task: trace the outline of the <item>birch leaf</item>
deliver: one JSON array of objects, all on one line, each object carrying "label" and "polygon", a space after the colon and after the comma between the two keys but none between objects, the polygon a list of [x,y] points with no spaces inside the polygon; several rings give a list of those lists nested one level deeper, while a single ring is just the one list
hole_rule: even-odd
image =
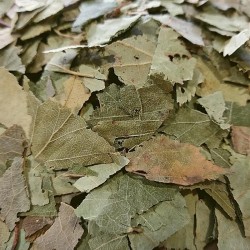
[{"label": "birch leaf", "polygon": [[102,138],[95,133],[88,129],[86,129],[86,125],[84,121],[81,117],[75,116],[69,110],[50,100],[49,100],[39,106],[35,116],[33,116],[34,126],[32,136],[32,145],[31,149],[36,160],[45,164],[45,167],[57,169],[66,169],[71,167],[73,163],[88,165],[112,162],[112,159],[110,155],[114,153],[113,148]]},{"label": "birch leaf", "polygon": [[173,84],[176,83],[183,84],[183,81],[192,80],[193,76],[193,72],[196,64],[196,59],[191,57],[190,53],[187,50],[184,45],[182,45],[180,40],[178,40],[179,35],[171,28],[162,27],[160,31],[158,39],[158,43],[154,54],[151,68],[150,73],[151,76],[161,76],[165,80],[169,81]]},{"label": "birch leaf", "polygon": [[74,186],[82,192],[89,192],[93,189],[99,186],[107,180],[110,176],[114,174],[128,164],[129,160],[124,157],[120,156],[116,158],[114,163],[106,164],[101,164],[88,167],[88,168],[96,173],[96,175],[86,176],[83,177],[77,180],[74,184]]},{"label": "birch leaf", "polygon": [[160,136],[143,143],[141,148],[139,148],[134,152],[129,153],[130,164],[126,168],[127,171],[139,174],[144,176],[148,179],[160,182],[171,183],[182,185],[191,185],[206,180],[213,180],[217,178],[222,174],[226,174],[228,171],[213,164],[205,159],[205,158],[200,152],[198,148],[190,144],[182,143],[168,139],[166,136]]},{"label": "birch leaf", "polygon": [[22,89],[19,85],[16,78],[4,68],[0,68],[0,76],[1,74],[0,83],[0,119],[1,123],[7,127],[10,127],[14,124],[19,125],[23,128],[27,137],[28,138],[31,121],[31,117],[28,113],[27,104],[27,95]]},{"label": "birch leaf", "polygon": [[137,216],[133,221],[134,224],[140,228],[142,232],[135,234],[129,234],[129,239],[133,250],[134,249],[140,249],[149,250],[153,249],[159,245],[159,243],[165,240],[173,234],[185,226],[189,222],[190,218],[188,211],[186,207],[185,199],[178,193],[177,193],[172,201],[165,201],[155,206],[148,211],[142,214]]},{"label": "birch leaf", "polygon": [[38,250],[44,250],[63,249],[68,250],[72,249],[73,250],[76,245],[81,237],[84,231],[80,224],[80,219],[77,218],[74,213],[74,209],[70,206],[62,202],[60,208],[58,215],[53,225],[47,230],[45,234],[37,238],[34,243],[33,248]]},{"label": "birch leaf", "polygon": [[127,85],[135,85],[137,88],[145,85],[151,65],[154,52],[156,46],[154,42],[150,40],[145,36],[135,36],[121,40],[120,40],[109,45],[106,48],[109,54],[115,55],[115,62],[113,65],[115,74],[120,78],[118,79]]},{"label": "birch leaf", "polygon": [[23,130],[20,126],[14,125],[8,129],[3,133],[0,136],[0,165],[4,165],[8,159],[14,159],[14,157],[21,157],[23,153],[25,145],[25,134]]},{"label": "birch leaf", "polygon": [[106,20],[103,24],[92,24],[89,29],[87,35],[88,45],[89,47],[102,45],[107,43],[112,39],[120,34],[124,32],[132,26],[140,17],[138,14],[137,16],[127,17],[122,17],[115,19],[110,19]]},{"label": "birch leaf", "polygon": [[11,232],[14,228],[16,222],[20,220],[17,216],[18,213],[28,211],[30,208],[30,203],[25,185],[25,180],[22,174],[23,170],[22,171],[23,160],[20,158],[15,158],[10,168],[8,168],[0,179],[0,206],[1,210],[0,212],[0,216],[6,223]]},{"label": "birch leaf", "polygon": [[168,135],[175,136],[175,140],[176,139],[182,142],[190,143],[196,146],[199,146],[205,143],[211,147],[218,147],[223,137],[227,135],[227,133],[224,133],[218,125],[211,121],[207,115],[196,110],[185,108],[181,108],[173,118],[168,120],[164,123],[165,125],[162,130],[162,131]]},{"label": "birch leaf", "polygon": [[132,230],[131,225],[131,220],[137,213],[141,213],[148,210],[152,206],[157,204],[161,201],[174,199],[175,189],[164,185],[133,178],[128,175],[119,175],[114,177],[108,182],[107,182],[101,187],[92,191],[84,200],[76,210],[76,214],[88,220],[94,220],[100,228],[100,230],[113,234],[117,234],[126,233]]}]

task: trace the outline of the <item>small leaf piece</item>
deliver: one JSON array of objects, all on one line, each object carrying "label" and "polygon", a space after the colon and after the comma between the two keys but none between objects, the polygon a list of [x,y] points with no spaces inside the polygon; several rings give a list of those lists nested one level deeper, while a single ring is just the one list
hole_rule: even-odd
[{"label": "small leaf piece", "polygon": [[49,250],[58,249],[73,250],[76,245],[81,237],[84,231],[80,224],[80,219],[75,216],[74,209],[70,206],[62,202],[61,204],[58,216],[55,221],[53,225],[47,230],[45,234],[37,238],[34,243],[34,250]]},{"label": "small leaf piece", "polygon": [[228,173],[228,171],[213,164],[205,159],[205,158],[200,152],[198,148],[190,144],[182,143],[170,139],[165,136],[159,136],[142,144],[143,147],[137,149],[135,152],[129,153],[130,164],[126,168],[127,171],[139,174],[145,176],[147,179],[167,183],[173,183],[181,185],[190,185],[207,180],[213,180],[217,178],[222,174]]},{"label": "small leaf piece", "polygon": [[25,185],[25,181],[22,174],[23,170],[22,167],[23,163],[23,159],[18,157],[13,160],[12,166],[8,168],[0,179],[0,206],[1,210],[0,214],[0,218],[4,220],[8,226],[9,230],[13,230],[15,226],[15,222],[19,221],[19,218],[17,218],[17,213],[29,211],[30,207],[30,203]]},{"label": "small leaf piece", "polygon": [[232,126],[232,140],[234,149],[237,153],[244,154],[250,154],[250,128],[248,127],[236,126]]}]

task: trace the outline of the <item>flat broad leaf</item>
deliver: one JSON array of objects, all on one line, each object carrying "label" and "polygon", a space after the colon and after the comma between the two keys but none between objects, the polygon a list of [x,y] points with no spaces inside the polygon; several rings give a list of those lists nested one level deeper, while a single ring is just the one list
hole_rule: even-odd
[{"label": "flat broad leaf", "polygon": [[140,15],[136,15],[138,16],[126,17],[122,17],[115,19],[109,19],[105,21],[101,24],[92,24],[89,29],[87,33],[88,47],[97,46],[108,43],[110,40],[129,29],[140,17]]},{"label": "flat broad leaf", "polygon": [[182,142],[190,143],[196,146],[200,146],[204,143],[212,147],[218,147],[223,137],[227,135],[227,133],[223,132],[221,128],[216,124],[209,119],[208,115],[205,114],[193,109],[187,108],[181,108],[173,118],[169,119],[164,122],[164,127],[160,130],[168,135],[175,136],[175,140],[176,139]]},{"label": "flat broad leaf", "polygon": [[222,174],[226,174],[228,171],[213,164],[205,159],[205,158],[200,152],[198,148],[193,145],[172,140],[165,136],[160,136],[151,140],[144,142],[140,148],[128,154],[130,161],[129,165],[126,168],[127,171],[139,174],[145,176],[147,179],[167,183],[173,183],[181,185],[191,185],[206,180],[213,180],[217,178]]},{"label": "flat broad leaf", "polygon": [[173,84],[176,83],[183,84],[183,81],[192,80],[193,76],[193,72],[196,64],[196,58],[191,58],[190,54],[185,47],[178,38],[180,36],[172,28],[161,27],[159,34],[157,46],[153,58],[150,74],[152,76],[156,75]]},{"label": "flat broad leaf", "polygon": [[115,42],[107,46],[106,49],[108,53],[115,56],[115,62],[113,65],[115,74],[119,77],[120,81],[121,81],[127,85],[135,85],[137,88],[145,85],[151,65],[154,52],[156,45],[153,41],[149,40],[146,35],[141,36],[135,36],[121,40]]},{"label": "flat broad leaf", "polygon": [[37,111],[33,117],[32,144],[31,149],[36,160],[45,164],[46,167],[57,169],[66,169],[71,167],[73,163],[76,163],[88,165],[112,162],[110,154],[114,154],[114,149],[100,136],[88,129],[87,129],[84,121],[81,117],[75,116],[69,110],[50,100],[37,107]]},{"label": "flat broad leaf", "polygon": [[110,176],[114,174],[121,169],[126,165],[130,162],[129,161],[126,157],[118,156],[117,156],[114,163],[106,164],[101,164],[88,167],[88,169],[89,169],[95,173],[97,174],[95,175],[85,176],[77,180],[74,184],[75,187],[82,192],[89,192],[93,189],[99,186],[107,180]]},{"label": "flat broad leaf", "polygon": [[34,243],[33,248],[39,250],[58,249],[73,250],[76,245],[81,237],[84,231],[82,227],[79,223],[80,223],[80,219],[76,217],[75,213],[73,208],[65,203],[61,203],[60,209],[58,215],[53,225],[46,231],[44,235],[42,235],[36,239]]},{"label": "flat broad leaf", "polygon": [[14,229],[16,222],[20,220],[17,216],[18,213],[28,211],[30,208],[30,202],[28,197],[28,193],[25,184],[25,180],[22,174],[23,170],[23,158],[16,157],[13,162],[11,166],[7,169],[0,179],[0,207],[1,209],[0,214],[0,218],[5,221],[10,231]]},{"label": "flat broad leaf", "polygon": [[178,193],[177,193],[172,201],[164,201],[142,214],[137,216],[133,221],[134,225],[139,227],[139,233],[130,234],[129,238],[132,249],[139,249],[150,250],[158,246],[160,242],[164,241],[173,234],[185,226],[189,222],[190,218],[188,211],[186,207],[185,199]]},{"label": "flat broad leaf", "polygon": [[107,232],[112,234],[129,233],[132,229],[131,224],[131,220],[137,213],[141,213],[148,210],[151,207],[157,204],[161,201],[168,200],[172,200],[177,189],[161,184],[154,183],[147,181],[131,177],[128,175],[117,175],[110,180],[111,181],[105,183],[102,187],[96,189],[91,192],[76,209],[76,214],[90,221],[94,220],[100,228],[101,231]]}]

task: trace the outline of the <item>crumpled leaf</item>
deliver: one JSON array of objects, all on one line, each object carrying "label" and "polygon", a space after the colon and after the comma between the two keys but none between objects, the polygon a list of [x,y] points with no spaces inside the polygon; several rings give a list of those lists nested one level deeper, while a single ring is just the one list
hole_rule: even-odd
[{"label": "crumpled leaf", "polygon": [[15,37],[11,34],[12,30],[11,28],[4,28],[0,29],[0,49],[1,49],[12,43],[15,39]]},{"label": "crumpled leaf", "polygon": [[87,33],[88,47],[97,46],[108,43],[110,40],[129,29],[140,17],[140,15],[135,15],[137,16],[127,17],[122,17],[114,19],[111,19],[105,20],[103,24],[92,24],[89,29]]},{"label": "crumpled leaf", "polygon": [[107,46],[106,49],[111,55],[115,55],[115,61],[113,65],[115,74],[117,75],[120,81],[127,85],[135,85],[138,89],[138,87],[142,87],[146,83],[150,69],[154,52],[156,45],[154,42],[148,39],[146,35],[141,36],[135,36],[121,40],[115,42]]},{"label": "crumpled leaf", "polygon": [[0,218],[5,221],[10,231],[14,229],[16,222],[20,220],[17,216],[17,213],[29,211],[30,207],[30,202],[28,197],[28,193],[25,186],[25,180],[22,174],[23,170],[23,158],[16,157],[13,162],[11,166],[7,169],[0,179]]},{"label": "crumpled leaf", "polygon": [[192,43],[200,46],[204,46],[204,44],[201,33],[201,29],[193,23],[189,21],[186,21],[182,19],[168,15],[167,14],[165,15],[156,15],[152,16],[152,18],[162,23],[163,24],[168,26],[172,28],[186,39]]},{"label": "crumpled leaf", "polygon": [[250,178],[250,158],[249,156],[245,156],[239,155],[235,162],[234,162],[232,167],[231,169],[233,173],[231,176],[228,176],[234,199],[235,199],[239,206],[242,214],[241,217],[242,220],[244,225],[245,234],[248,238],[250,235],[250,213],[249,209],[250,203],[250,192],[248,186],[248,185]]},{"label": "crumpled leaf", "polygon": [[96,109],[89,122],[94,126],[93,130],[97,132],[111,143],[116,145],[118,147],[132,147],[138,144],[142,141],[151,137],[152,134],[159,128],[163,121],[167,116],[172,107],[171,99],[168,96],[168,92],[155,85],[154,85],[136,90],[135,86],[126,86],[120,89],[117,85],[111,85],[106,91],[97,95],[100,103],[100,109]]},{"label": "crumpled leaf", "polygon": [[175,136],[175,139],[180,140],[178,141],[190,143],[196,146],[200,146],[204,143],[211,147],[218,147],[223,137],[227,136],[228,133],[223,131],[220,127],[209,119],[208,115],[192,109],[188,108],[181,108],[174,117],[164,122],[164,127],[160,130],[168,135]]},{"label": "crumpled leaf", "polygon": [[238,153],[243,154],[250,154],[250,128],[248,127],[236,126],[232,126],[232,131],[231,133],[233,145],[234,150]]},{"label": "crumpled leaf", "polygon": [[22,156],[24,149],[26,140],[25,139],[25,134],[23,130],[20,126],[16,125],[14,125],[8,129],[3,133],[0,136],[0,165],[4,165],[8,159],[14,159],[14,157]]},{"label": "crumpled leaf", "polygon": [[45,234],[37,238],[34,243],[33,248],[39,250],[43,250],[63,249],[68,250],[72,249],[73,250],[76,245],[81,237],[84,231],[80,224],[80,219],[75,216],[73,208],[65,203],[62,202],[60,208],[58,215],[54,223],[45,233]]},{"label": "crumpled leaf", "polygon": [[129,161],[126,157],[118,156],[116,158],[114,163],[106,164],[101,164],[88,167],[88,169],[89,169],[95,173],[97,174],[95,175],[85,176],[77,180],[74,184],[75,187],[82,192],[89,192],[93,189],[99,186],[107,180],[110,176],[114,174],[118,171],[122,169],[125,165],[127,165]]},{"label": "crumpled leaf", "polygon": [[218,248],[221,249],[233,249],[244,250],[249,248],[250,244],[250,239],[248,238],[243,237],[236,222],[232,220],[228,220],[220,211],[216,209],[215,212],[217,220],[218,226]]},{"label": "crumpled leaf", "polygon": [[31,117],[28,113],[27,106],[27,95],[22,89],[19,85],[16,78],[4,68],[0,68],[0,76],[1,74],[0,83],[0,122],[7,127],[10,127],[15,124],[21,126],[24,130],[27,138],[28,138],[31,121]]},{"label": "crumpled leaf", "polygon": [[134,178],[127,175],[117,175],[107,182],[101,187],[94,190],[88,194],[81,204],[77,207],[76,212],[77,216],[81,216],[85,219],[96,222],[101,231],[105,231],[107,233],[116,234],[127,233],[133,231],[131,226],[131,220],[137,213],[141,213],[148,210],[152,206],[157,204],[161,201],[168,200],[172,200],[176,191],[175,188],[139,179]]},{"label": "crumpled leaf", "polygon": [[113,10],[117,5],[115,1],[104,1],[96,0],[94,1],[86,2],[82,2],[79,8],[80,9],[80,13],[72,25],[72,31],[76,32],[80,32],[81,31],[81,27],[88,23],[90,21],[97,18],[102,16],[107,13]]},{"label": "crumpled leaf", "polygon": [[142,214],[137,216],[133,221],[134,225],[139,227],[139,232],[134,234],[130,234],[129,238],[132,249],[138,249],[149,250],[153,249],[159,245],[159,243],[165,240],[173,234],[185,226],[189,222],[190,218],[186,205],[185,199],[178,193],[177,193],[172,201],[164,201]]},{"label": "crumpled leaf", "polygon": [[206,180],[213,180],[217,178],[222,174],[227,174],[227,170],[219,167],[206,160],[204,156],[200,152],[198,148],[190,144],[174,141],[165,136],[159,136],[142,144],[142,147],[128,154],[130,161],[129,165],[126,168],[127,171],[139,174],[145,176],[147,179],[167,183],[173,183],[181,185],[191,185]]},{"label": "crumpled leaf", "polygon": [[8,242],[10,235],[10,234],[9,230],[7,226],[4,222],[0,220],[0,249],[3,250],[1,249],[5,250],[6,248],[6,243]]},{"label": "crumpled leaf", "polygon": [[226,105],[223,97],[223,93],[220,91],[216,92],[214,92],[214,93],[198,99],[197,102],[202,105],[205,109],[210,118],[214,120],[217,123],[221,125],[219,126],[223,129],[227,129],[231,126],[229,124],[225,124],[225,118],[223,118],[223,115],[226,109]]},{"label": "crumpled leaf", "polygon": [[88,129],[87,130],[85,122],[80,116],[74,116],[69,110],[50,100],[48,100],[38,107],[33,117],[32,142],[31,150],[36,160],[43,163],[46,167],[56,169],[67,169],[71,167],[73,163],[88,165],[113,162],[110,154],[114,154],[114,149],[100,136]]},{"label": "crumpled leaf", "polygon": [[158,38],[158,42],[153,59],[151,68],[150,73],[151,77],[155,75],[163,79],[172,83],[172,84],[176,83],[183,84],[183,81],[192,80],[193,76],[193,72],[196,64],[196,59],[192,58],[190,54],[180,40],[178,40],[179,35],[171,28],[161,27]]},{"label": "crumpled leaf", "polygon": [[249,40],[250,36],[250,29],[244,29],[238,34],[232,37],[226,44],[224,48],[223,55],[224,56],[233,54],[234,52],[246,42]]}]

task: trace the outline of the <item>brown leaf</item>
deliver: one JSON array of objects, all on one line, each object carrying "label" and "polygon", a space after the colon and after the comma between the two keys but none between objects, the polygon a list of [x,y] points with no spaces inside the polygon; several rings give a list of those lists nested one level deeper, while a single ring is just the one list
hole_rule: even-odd
[{"label": "brown leaf", "polygon": [[2,134],[0,136],[0,164],[5,164],[6,160],[11,159],[18,156],[22,156],[25,144],[25,134],[23,130],[20,126],[16,125],[14,125],[8,129]]},{"label": "brown leaf", "polygon": [[46,250],[61,249],[68,250],[72,249],[73,250],[75,246],[78,242],[78,240],[82,235],[84,231],[80,224],[80,219],[76,216],[72,207],[64,203],[61,203],[59,214],[58,213],[59,217],[55,221],[53,225],[47,230],[45,234],[36,239],[34,243],[34,250]]},{"label": "brown leaf", "polygon": [[232,129],[232,140],[234,149],[237,153],[244,154],[250,154],[250,129],[249,127],[237,126],[233,126]]},{"label": "brown leaf", "polygon": [[164,136],[159,136],[142,144],[142,147],[129,154],[130,163],[126,169],[128,171],[143,175],[150,180],[167,183],[173,183],[181,185],[190,185],[207,180],[205,179],[212,180],[218,178],[220,175],[228,172],[227,170],[219,167],[206,160],[204,156],[200,153],[199,148],[187,143],[182,143],[170,139]]},{"label": "brown leaf", "polygon": [[17,218],[17,213],[29,211],[30,207],[30,202],[28,196],[27,190],[26,190],[24,178],[22,174],[22,170],[23,158],[15,158],[11,166],[6,171],[0,179],[0,205],[1,211],[0,216],[6,223],[10,230],[13,230],[15,226],[15,222],[19,221],[19,218]]}]

